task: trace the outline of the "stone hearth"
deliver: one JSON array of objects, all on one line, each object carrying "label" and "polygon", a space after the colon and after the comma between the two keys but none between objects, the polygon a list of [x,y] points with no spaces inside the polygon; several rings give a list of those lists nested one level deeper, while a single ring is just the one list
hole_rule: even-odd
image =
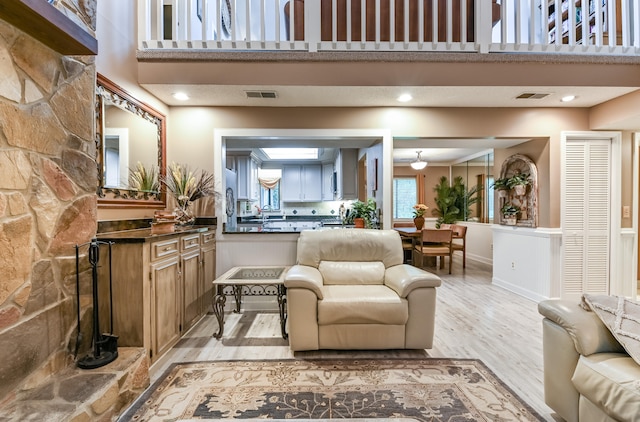
[{"label": "stone hearth", "polygon": [[136,399],[149,384],[149,361],[143,348],[119,348],[119,358],[104,367],[90,370],[84,370],[73,367],[68,367],[50,378],[44,384],[17,392],[15,399],[7,408],[2,409],[2,420],[15,421],[35,420],[40,421],[70,421],[74,422],[111,421]]}]

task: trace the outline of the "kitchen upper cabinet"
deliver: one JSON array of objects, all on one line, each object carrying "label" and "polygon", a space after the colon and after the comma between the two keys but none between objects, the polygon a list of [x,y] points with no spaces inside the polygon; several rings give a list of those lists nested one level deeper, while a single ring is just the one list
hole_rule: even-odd
[{"label": "kitchen upper cabinet", "polygon": [[258,201],[259,199],[258,163],[254,157],[250,156],[235,156],[237,176],[237,200],[241,200]]},{"label": "kitchen upper cabinet", "polygon": [[322,167],[319,163],[318,165],[289,165],[283,166],[282,177],[281,194],[283,202],[317,202],[322,201]]},{"label": "kitchen upper cabinet", "polygon": [[358,149],[340,149],[338,152],[335,164],[336,177],[337,181],[335,200],[342,200],[357,199],[357,181]]},{"label": "kitchen upper cabinet", "polygon": [[334,198],[334,185],[333,181],[334,179],[334,166],[332,163],[322,164],[322,201],[332,201]]}]

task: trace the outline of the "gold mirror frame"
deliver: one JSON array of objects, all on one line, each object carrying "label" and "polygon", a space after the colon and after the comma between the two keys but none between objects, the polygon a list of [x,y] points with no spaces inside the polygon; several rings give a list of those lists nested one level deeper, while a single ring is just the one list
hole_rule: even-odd
[{"label": "gold mirror frame", "polygon": [[158,156],[158,170],[160,177],[164,177],[166,170],[166,124],[164,115],[150,106],[138,100],[112,81],[98,73],[97,78],[95,99],[96,149],[96,160],[98,168],[98,179],[97,184],[98,206],[102,208],[165,208],[166,204],[165,187],[161,184],[160,192],[143,192],[127,189],[108,187],[103,186],[104,170],[104,152],[103,154],[105,125],[104,126],[105,99],[133,114],[154,124],[157,128]]}]

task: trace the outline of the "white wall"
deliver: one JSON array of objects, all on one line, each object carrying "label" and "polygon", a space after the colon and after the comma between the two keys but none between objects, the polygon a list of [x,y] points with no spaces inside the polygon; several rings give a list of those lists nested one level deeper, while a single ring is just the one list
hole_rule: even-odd
[{"label": "white wall", "polygon": [[99,52],[96,58],[96,68],[98,72],[115,82],[137,99],[150,105],[166,115],[168,111],[168,107],[154,96],[139,86],[137,75],[137,61],[136,57],[137,43],[135,30],[137,26],[137,1],[127,0],[99,0],[97,6],[96,37],[98,41]]}]

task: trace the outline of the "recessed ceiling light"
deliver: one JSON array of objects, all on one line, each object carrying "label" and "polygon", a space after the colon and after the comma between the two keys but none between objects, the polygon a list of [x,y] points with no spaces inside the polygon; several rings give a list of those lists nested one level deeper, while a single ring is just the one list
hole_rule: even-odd
[{"label": "recessed ceiling light", "polygon": [[181,92],[177,92],[173,94],[173,97],[177,100],[181,101],[185,101],[189,99],[189,96],[185,93]]},{"label": "recessed ceiling light", "polygon": [[574,95],[568,95],[561,98],[562,103],[563,102],[568,102],[572,101],[577,97]]},{"label": "recessed ceiling light", "polygon": [[408,102],[412,100],[414,98],[409,94],[401,94],[397,99],[397,101],[402,102]]}]

